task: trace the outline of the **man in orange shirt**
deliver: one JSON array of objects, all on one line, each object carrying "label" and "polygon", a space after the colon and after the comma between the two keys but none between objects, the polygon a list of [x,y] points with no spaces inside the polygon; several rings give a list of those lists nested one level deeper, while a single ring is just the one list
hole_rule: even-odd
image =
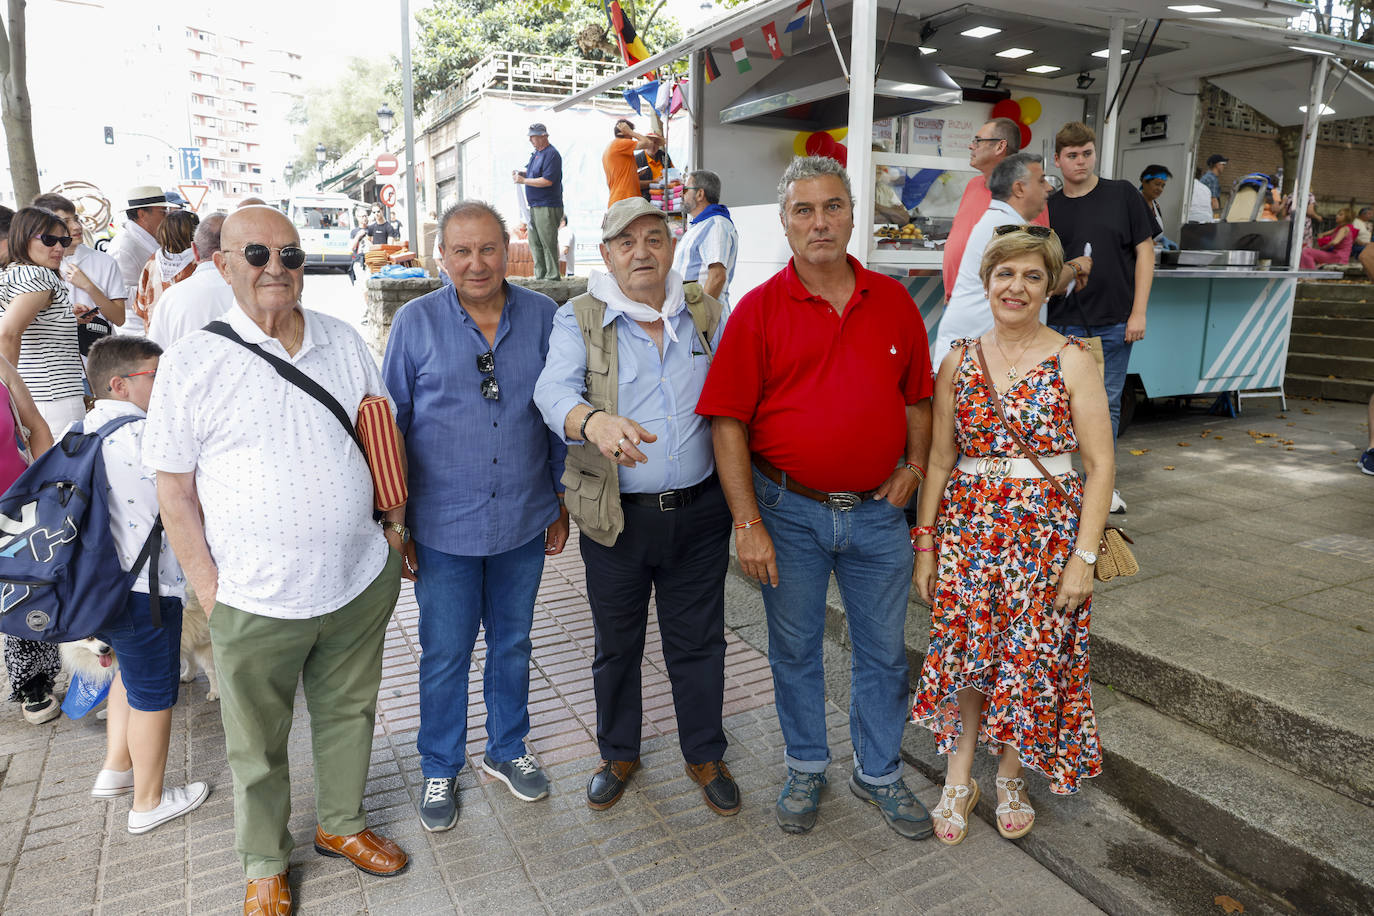
[{"label": "man in orange shirt", "polygon": [[664,139],[656,134],[640,134],[634,131],[632,121],[621,119],[615,123],[613,139],[603,154],[603,165],[609,190],[608,207],[620,200],[641,196],[641,188],[634,153],[638,150],[665,145]]}]

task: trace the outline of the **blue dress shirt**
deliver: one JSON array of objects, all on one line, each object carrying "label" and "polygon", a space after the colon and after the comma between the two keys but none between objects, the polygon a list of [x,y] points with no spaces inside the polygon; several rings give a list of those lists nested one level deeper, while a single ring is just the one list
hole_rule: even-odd
[{"label": "blue dress shirt", "polygon": [[[646,331],[617,311],[607,308],[605,323],[616,322],[619,368],[618,412],[658,437],[638,446],[649,460],[632,468],[618,467],[621,492],[654,493],[691,486],[704,480],[714,469],[710,419],[694,413],[709,365],[686,307],[671,319],[679,341],[674,342],[664,335],[665,350],[662,356]],[[571,304],[559,308],[553,322],[547,361],[535,390],[535,402],[549,428],[562,437],[567,414],[578,404],[589,404],[585,398],[586,350]],[[721,322],[711,347],[715,348],[725,324]]]},{"label": "blue dress shirt", "polygon": [[485,374],[477,370],[477,359],[489,349],[488,341],[460,303],[452,285],[409,301],[394,317],[381,374],[396,405],[398,425],[407,445],[409,494],[407,521],[416,540],[433,549],[459,556],[492,556],[528,543],[556,519],[566,446],[543,425],[531,397],[548,353],[548,337],[557,304],[547,296],[510,284],[493,346],[494,373],[500,388],[500,400],[483,399],[480,391]]}]

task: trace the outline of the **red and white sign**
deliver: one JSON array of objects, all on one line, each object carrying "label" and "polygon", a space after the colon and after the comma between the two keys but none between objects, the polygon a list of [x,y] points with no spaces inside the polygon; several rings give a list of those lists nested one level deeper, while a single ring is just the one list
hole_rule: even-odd
[{"label": "red and white sign", "polygon": [[378,155],[374,163],[376,173],[380,176],[384,177],[393,175],[397,173],[399,169],[399,161],[395,155],[388,153],[383,153]]},{"label": "red and white sign", "polygon": [[390,184],[386,184],[380,189],[379,198],[382,204],[388,208],[394,207],[396,202],[397,194],[395,186]]},{"label": "red and white sign", "polygon": [[180,184],[177,189],[186,200],[189,207],[193,212],[197,212],[204,203],[209,190],[208,185]]}]

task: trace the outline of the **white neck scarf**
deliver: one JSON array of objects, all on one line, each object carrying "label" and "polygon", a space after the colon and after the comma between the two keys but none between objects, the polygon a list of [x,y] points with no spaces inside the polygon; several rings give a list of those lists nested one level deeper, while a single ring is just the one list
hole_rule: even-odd
[{"label": "white neck scarf", "polygon": [[159,268],[161,279],[164,284],[171,284],[175,277],[189,264],[193,261],[195,256],[193,248],[189,247],[182,253],[170,253],[159,247],[155,254],[156,262]]},{"label": "white neck scarf", "polygon": [[665,301],[661,310],[630,299],[620,288],[614,277],[604,271],[592,269],[588,279],[588,292],[606,304],[607,309],[619,312],[634,321],[647,322],[662,321],[668,339],[676,343],[678,338],[670,320],[685,306],[681,276],[674,270],[669,270],[665,283]]}]

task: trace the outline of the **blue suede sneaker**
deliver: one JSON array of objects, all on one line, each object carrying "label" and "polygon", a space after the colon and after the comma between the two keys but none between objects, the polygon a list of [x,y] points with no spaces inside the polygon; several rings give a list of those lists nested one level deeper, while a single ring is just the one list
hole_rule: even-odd
[{"label": "blue suede sneaker", "polygon": [[457,823],[459,813],[455,778],[426,778],[424,796],[418,811],[422,825],[427,832],[441,832],[449,830]]},{"label": "blue suede sneaker", "polygon": [[887,823],[900,835],[909,839],[923,839],[933,835],[933,824],[929,812],[916,798],[901,779],[888,785],[872,785],[862,780],[856,768],[852,775],[849,784],[854,795],[878,807]]},{"label": "blue suede sneaker", "polygon": [[814,826],[818,815],[820,790],[827,782],[825,773],[804,773],[789,767],[787,780],[776,803],[776,815],[779,826],[785,832],[797,834],[809,832]]},{"label": "blue suede sneaker", "polygon": [[494,761],[489,754],[484,753],[481,763],[482,768],[505,784],[514,796],[523,801],[530,802],[542,799],[549,794],[549,783],[546,775],[533,756],[528,753],[509,761]]},{"label": "blue suede sneaker", "polygon": [[1374,476],[1374,448],[1370,448],[1363,453],[1358,461],[1358,465],[1360,469],[1364,474]]}]

